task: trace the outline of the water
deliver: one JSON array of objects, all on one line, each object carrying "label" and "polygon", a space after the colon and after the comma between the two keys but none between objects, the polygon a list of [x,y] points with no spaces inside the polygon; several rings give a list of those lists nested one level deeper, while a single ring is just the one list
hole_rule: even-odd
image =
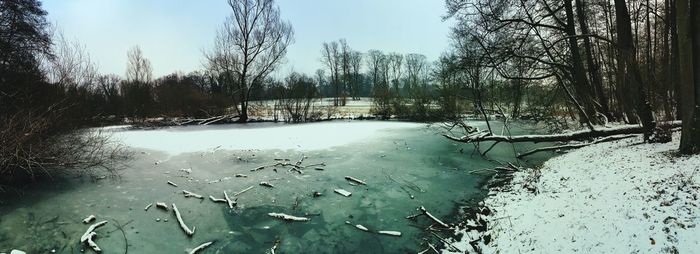
[{"label": "water", "polygon": [[[264,253],[278,242],[277,253],[401,253],[418,251],[426,234],[422,229],[432,224],[425,217],[412,222],[404,217],[417,213],[416,208],[424,205],[431,213],[449,223],[456,221],[459,208],[484,198],[485,190],[480,186],[489,175],[472,175],[471,170],[492,167],[496,164],[473,154],[473,145],[452,143],[439,135],[437,128],[412,123],[366,122],[335,122],[288,126],[273,124],[191,127],[144,131],[115,130],[114,136],[132,147],[134,157],[120,179],[109,178],[95,182],[85,178],[62,179],[29,188],[24,196],[0,207],[0,252],[15,248],[34,253],[46,253],[54,249],[59,253],[78,253],[85,248],[78,240],[88,226],[80,221],[92,213],[109,224],[97,230],[97,242],[105,253],[123,253],[127,244],[129,253],[184,253],[203,242],[216,241],[204,253]],[[187,225],[196,227],[195,235],[189,239],[179,227],[172,211],[166,212],[153,207],[144,212],[145,205],[156,202],[176,203]],[[253,185],[251,190],[237,196],[238,206],[231,211],[224,203],[214,203],[207,199],[183,198],[182,189],[222,199],[224,190],[231,195]],[[323,171],[307,168],[300,174],[288,171],[289,167],[269,167],[252,173],[250,169],[274,163],[283,157],[294,163],[306,155],[302,165],[324,163]],[[310,222],[285,222],[266,216],[271,212],[310,217]],[[404,236],[396,237],[365,232],[345,223],[366,225],[371,231],[384,230],[400,231]],[[513,155],[511,146],[499,146],[490,153],[493,159],[506,160]],[[367,181],[367,186],[351,186],[344,176],[351,176]],[[332,192],[336,187],[352,192],[352,196],[344,197]],[[257,185],[262,181],[268,181],[276,187],[268,188]],[[235,178],[234,174],[247,174],[248,178]],[[314,191],[322,192],[322,197],[312,197]],[[124,234],[115,226],[123,223]],[[175,182],[179,187],[168,186],[167,181]],[[190,174],[178,169],[191,168]]]}]

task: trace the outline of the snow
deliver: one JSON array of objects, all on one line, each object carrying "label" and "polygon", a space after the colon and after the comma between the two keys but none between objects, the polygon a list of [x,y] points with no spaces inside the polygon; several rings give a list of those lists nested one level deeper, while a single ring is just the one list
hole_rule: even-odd
[{"label": "snow", "polygon": [[411,128],[419,128],[426,125],[416,123],[377,121],[334,121],[330,122],[289,125],[265,123],[242,125],[201,126],[179,127],[151,130],[125,131],[113,131],[113,137],[132,147],[142,148],[162,151],[174,155],[184,153],[208,150],[219,148],[232,150],[259,149],[297,150],[302,151],[326,149],[344,145],[374,137],[382,131]]},{"label": "snow", "polygon": [[[679,135],[674,135],[674,141],[666,144],[641,144],[641,138],[637,138],[592,145],[549,160],[541,168],[539,181],[534,184],[537,188],[537,194],[528,191],[524,186],[525,181],[535,170],[515,173],[511,191],[493,192],[484,202],[495,212],[486,218],[493,239],[489,245],[480,245],[486,253],[695,253],[700,247],[700,230],[697,226],[699,202],[697,198],[700,185],[700,156],[678,157],[675,153],[678,147]],[[467,237],[474,237],[474,231],[458,230],[466,236],[460,241],[455,241],[454,245],[463,250],[470,249]]]}]

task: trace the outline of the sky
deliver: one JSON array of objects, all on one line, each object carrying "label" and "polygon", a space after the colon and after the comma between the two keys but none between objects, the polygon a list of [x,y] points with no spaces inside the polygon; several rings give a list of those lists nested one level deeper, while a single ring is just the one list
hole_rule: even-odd
[{"label": "sky", "polygon": [[[136,45],[140,46],[144,54],[151,62],[155,77],[180,71],[185,73],[203,69],[203,51],[211,47],[217,31],[231,14],[230,8],[224,0],[45,0],[42,5],[48,13],[48,20],[59,28],[69,40],[77,41],[84,46],[102,73],[111,73],[123,76],[126,70],[127,50]],[[295,33],[295,42],[289,47],[285,62],[274,75],[285,75],[293,71],[311,74],[323,66],[320,60],[322,43],[345,38],[352,49],[364,52],[371,49],[402,53],[422,53],[430,60],[436,60],[448,47],[451,21],[443,22],[441,17],[446,13],[443,0],[276,0],[283,19],[291,22]]]}]

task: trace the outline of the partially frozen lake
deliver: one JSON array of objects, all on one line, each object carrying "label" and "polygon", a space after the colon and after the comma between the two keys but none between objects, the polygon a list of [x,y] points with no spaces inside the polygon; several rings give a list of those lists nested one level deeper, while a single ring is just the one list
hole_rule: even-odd
[{"label": "partially frozen lake", "polygon": [[[278,243],[276,253],[401,253],[418,251],[423,238],[428,236],[423,229],[433,223],[423,217],[414,222],[404,217],[417,213],[416,208],[423,205],[434,215],[449,223],[456,220],[460,206],[483,199],[485,192],[479,185],[488,176],[469,174],[470,170],[492,167],[493,163],[471,154],[474,146],[454,144],[437,134],[436,128],[414,123],[362,121],[334,121],[322,123],[287,125],[267,123],[238,125],[183,127],[152,130],[127,130],[112,127],[113,135],[131,148],[135,155],[128,168],[122,171],[121,179],[106,179],[93,182],[86,178],[60,180],[30,190],[18,201],[0,206],[0,252],[15,248],[32,253],[46,253],[54,249],[59,253],[79,253],[84,248],[78,240],[87,227],[81,220],[93,213],[99,220],[109,220],[108,224],[97,230],[99,236],[96,241],[106,253],[123,253],[127,243],[129,253],[184,253],[203,242],[216,241],[203,253],[264,253]],[[177,205],[187,225],[196,227],[194,237],[187,237],[178,225],[172,210],[167,212],[156,208],[155,202]],[[290,167],[269,166],[255,172],[250,169],[285,161],[293,164],[305,157],[301,165],[326,164],[302,169],[303,174],[289,171]],[[253,188],[237,196],[238,206],[232,210],[224,203],[214,203],[206,197],[223,198],[223,190],[232,195],[252,186]],[[267,216],[272,212],[308,217],[309,222],[285,222]],[[397,237],[365,232],[345,223],[365,225],[371,231],[385,230],[400,231],[404,236]],[[497,147],[490,155],[497,159],[512,158],[512,150]],[[343,176],[351,176],[365,181],[368,185],[351,185]],[[205,196],[204,200],[183,197],[183,189]],[[351,197],[344,197],[332,191],[338,188],[352,192]],[[125,236],[117,229],[115,220],[124,225]],[[259,186],[262,181],[270,182],[275,188]],[[179,187],[168,186],[167,181],[175,182]],[[144,211],[144,206],[155,203],[148,211]],[[323,193],[321,197],[312,197],[314,192]],[[192,169],[190,174],[180,169]],[[233,176],[245,173],[245,178]]]}]

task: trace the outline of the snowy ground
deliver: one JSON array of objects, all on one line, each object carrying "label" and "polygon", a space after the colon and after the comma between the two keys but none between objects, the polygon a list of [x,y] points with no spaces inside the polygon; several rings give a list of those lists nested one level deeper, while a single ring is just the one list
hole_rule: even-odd
[{"label": "snowy ground", "polygon": [[[700,156],[688,157],[676,157],[679,136],[675,134],[673,142],[665,144],[641,144],[641,138],[598,144],[583,148],[547,161],[541,169],[541,176],[535,185],[537,195],[526,188],[533,171],[516,173],[509,191],[499,192],[493,191],[484,203],[494,211],[486,219],[492,239],[490,244],[481,246],[486,253],[696,253],[700,249],[699,208],[698,193],[700,189]],[[465,236],[463,241],[453,244],[463,250],[471,249]],[[462,232],[469,236],[476,232]]]}]

